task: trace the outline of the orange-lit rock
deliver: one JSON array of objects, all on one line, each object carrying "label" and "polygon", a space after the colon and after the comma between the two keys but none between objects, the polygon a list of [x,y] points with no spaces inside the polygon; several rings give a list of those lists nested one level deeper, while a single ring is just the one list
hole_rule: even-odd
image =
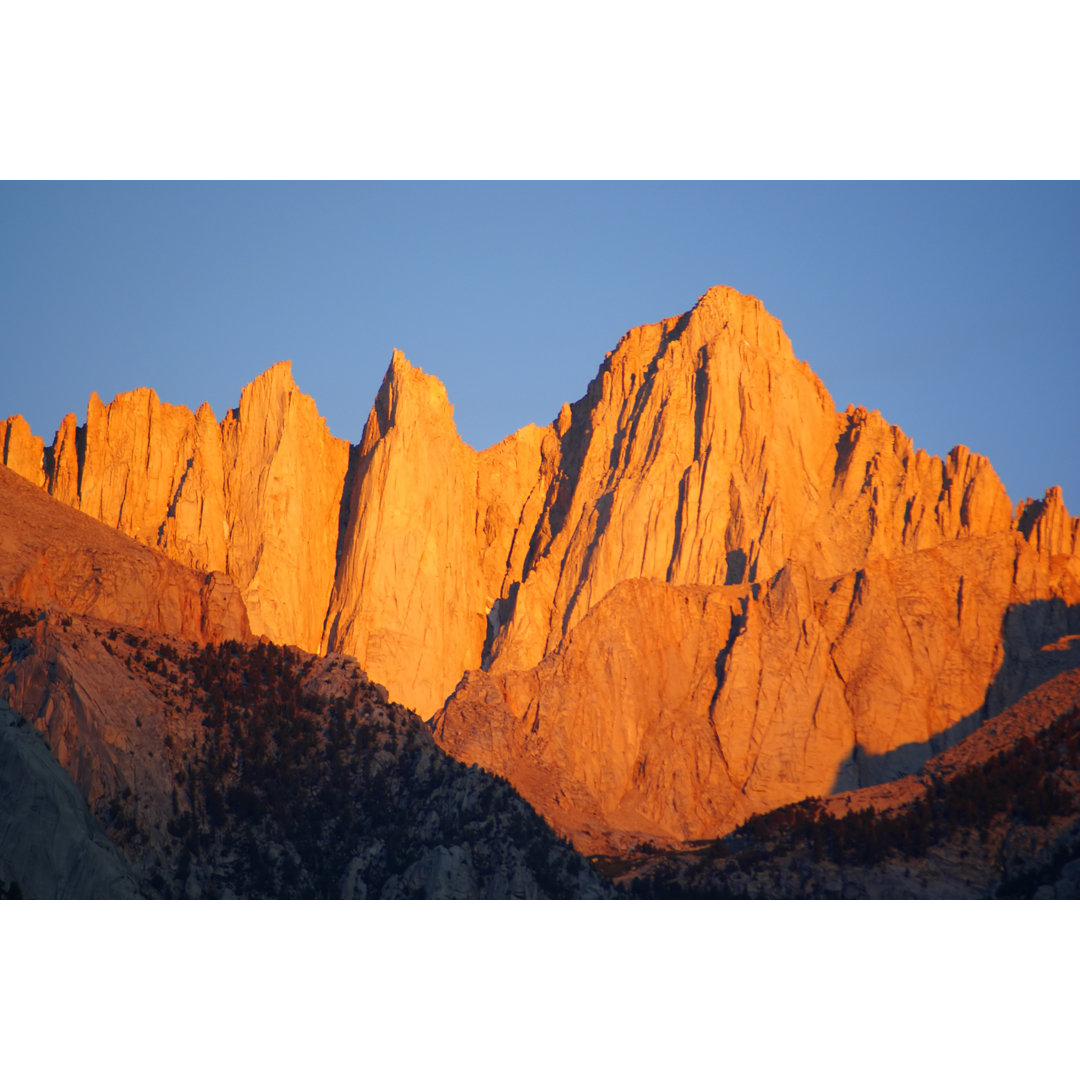
[{"label": "orange-lit rock", "polygon": [[204,403],[195,414],[192,423],[187,414],[181,453],[186,453],[182,473],[170,494],[168,511],[158,527],[157,543],[173,558],[193,568],[222,570],[229,567],[229,524],[225,513],[224,474],[221,432],[209,405]]},{"label": "orange-lit rock", "polygon": [[401,353],[395,352],[363,434],[349,509],[349,525],[327,621],[326,648],[355,655],[372,678],[386,686],[392,697],[429,716],[453,689],[464,670],[480,665],[488,626],[488,614],[503,587],[509,561],[524,559],[523,551],[511,552],[522,513],[539,516],[543,430],[529,427],[480,455],[458,437],[445,389],[438,380],[411,366]]},{"label": "orange-lit rock", "polygon": [[588,845],[616,847],[630,836],[668,838],[712,834],[757,810],[914,766],[933,747],[1013,698],[1040,661],[1045,635],[1076,620],[1080,530],[1055,489],[1015,511],[988,460],[962,447],[933,458],[875,412],[851,405],[842,413],[759,300],[715,287],[683,316],[629,331],[605,360],[585,394],[545,428],[529,426],[481,453],[460,441],[444,386],[395,352],[358,446],[334,439],[283,363],[259,376],[220,425],[206,405],[197,412],[162,404],[150,389],[123,395],[107,406],[92,398],[84,429],[68,416],[47,453],[16,417],[3,430],[5,456],[57,498],[201,571],[227,574],[243,598],[252,631],[306,648],[348,652],[396,699],[430,717],[458,687],[438,720],[439,737],[457,754],[504,773],[554,821]]},{"label": "orange-lit rock", "polygon": [[832,579],[814,579],[800,564],[790,563],[764,586],[674,586],[651,580],[626,581],[615,587],[538,666],[523,671],[471,672],[436,718],[436,737],[453,755],[506,776],[552,823],[585,851],[619,851],[631,840],[667,841],[720,835],[753,814],[812,795],[869,784],[910,772],[1051,672],[1033,662],[1042,644],[1080,631],[1080,560],[1058,560],[1053,568],[1019,536],[1001,533],[984,540],[955,540],[924,551],[871,561],[863,569]]},{"label": "orange-lit rock", "polygon": [[[1019,533],[1004,488],[986,460],[958,446],[943,461],[922,452],[878,414],[854,407],[839,415],[818,379],[794,358],[780,326],[752,299],[716,288],[684,317],[630,332],[609,357],[585,398],[560,414],[558,466],[517,587],[502,593],[509,612],[493,641],[489,673],[471,673],[436,719],[439,737],[455,754],[508,776],[555,824],[591,850],[617,850],[631,834],[657,839],[715,835],[760,809],[905,772],[1021,692],[1042,638],[1077,623],[1080,597],[1077,527],[1054,492],[1023,510]],[[704,619],[691,632],[671,614],[691,584],[710,586],[721,609],[737,591],[746,607],[737,628]],[[666,658],[673,641],[700,635],[714,665],[698,664],[692,677]]]},{"label": "orange-lit rock", "polygon": [[1065,507],[1060,486],[1056,486],[1047,490],[1042,500],[1028,500],[1020,505],[1018,515],[1018,529],[1031,540],[1038,550],[1051,554],[1080,554],[1080,518],[1072,518]]},{"label": "orange-lit rock", "polygon": [[436,738],[459,760],[478,763],[508,778],[555,827],[587,851],[617,849],[643,837],[672,841],[684,834],[682,814],[699,823],[721,815],[709,805],[709,796],[731,799],[723,759],[718,753],[709,710],[716,688],[717,659],[738,629],[749,590],[744,587],[671,586],[642,579],[622,582],[535,669],[499,673],[470,672],[436,719]]},{"label": "orange-lit rock", "polygon": [[335,573],[342,497],[349,460],[349,443],[331,435],[311,398],[297,390],[288,361],[275,365],[243,390],[239,408],[230,412],[221,426],[226,534],[227,570],[244,595],[253,631],[281,643],[295,644],[312,652],[318,652]]},{"label": "orange-lit rock", "polygon": [[619,581],[643,576],[676,584],[765,582],[793,558],[818,575],[838,574],[860,566],[867,558],[930,547],[946,539],[1010,529],[1013,513],[1006,492],[987,461],[959,446],[943,461],[915,451],[909,439],[876,414],[853,408],[838,416],[825,388],[807,366],[795,359],[782,328],[755,299],[721,288],[710,290],[689,314],[629,332],[608,358],[586,395],[563,416],[559,470],[531,544],[534,555],[524,569],[514,611],[494,642],[492,671],[536,664]]},{"label": "orange-lit rock", "polygon": [[45,484],[58,498],[197,569],[226,571],[242,591],[254,631],[283,642],[350,652],[401,700],[427,715],[438,707],[466,669],[488,664],[494,672],[533,666],[618,582],[644,576],[676,584],[760,583],[793,558],[817,575],[845,573],[871,558],[930,547],[945,539],[1011,529],[1012,512],[1004,490],[987,461],[958,447],[944,462],[914,450],[909,440],[875,413],[853,408],[839,416],[820,381],[795,357],[779,323],[755,299],[717,287],[684,316],[629,331],[606,361],[583,399],[563,408],[552,427],[527,428],[479,455],[458,438],[443,385],[395,354],[355,458],[350,491],[345,490],[350,448],[330,435],[310,399],[296,390],[288,363],[277,364],[244,390],[240,405],[218,426],[206,405],[195,415],[141,390],[89,405],[80,473],[74,418],[66,418],[46,463]]},{"label": "orange-lit rock", "polygon": [[203,642],[250,638],[248,621],[240,594],[224,574],[195,572],[66,507],[6,468],[0,468],[0,595],[36,608],[56,607],[62,611]]},{"label": "orange-lit rock", "polygon": [[92,394],[84,427],[77,429],[74,415],[66,416],[42,467],[42,450],[20,416],[10,420],[3,432],[10,466],[63,502],[198,571],[227,573],[241,590],[254,632],[317,651],[335,571],[341,501],[349,456],[349,443],[331,436],[311,399],[296,388],[288,361],[273,366],[244,390],[240,405],[219,424],[206,403],[196,412],[162,402],[151,388],[123,393],[106,406]]},{"label": "orange-lit rock", "polygon": [[71,412],[64,417],[56,434],[51,452],[46,464],[47,484],[49,493],[66,505],[73,507],[79,507],[79,478],[78,445],[79,431],[76,418]]},{"label": "orange-lit rock", "polygon": [[15,415],[4,421],[0,421],[0,459],[5,466],[36,485],[41,486],[44,481],[43,461],[44,447],[42,438],[33,435],[28,424],[21,415]]}]

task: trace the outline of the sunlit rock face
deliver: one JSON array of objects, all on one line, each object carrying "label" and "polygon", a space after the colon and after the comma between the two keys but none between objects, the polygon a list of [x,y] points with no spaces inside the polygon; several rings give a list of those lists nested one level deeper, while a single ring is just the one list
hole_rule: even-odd
[{"label": "sunlit rock face", "polygon": [[58,499],[205,574],[216,570],[240,592],[252,633],[313,650],[349,653],[397,700],[436,720],[438,736],[456,755],[500,772],[582,844],[612,848],[631,835],[667,839],[715,834],[752,812],[913,767],[940,741],[954,738],[1018,691],[1026,662],[1076,621],[1080,530],[1055,489],[1015,511],[988,460],[959,446],[943,459],[927,455],[877,413],[852,405],[841,413],[760,301],[723,287],[709,290],[687,314],[627,332],[581,397],[544,428],[529,426],[481,453],[461,442],[444,386],[395,352],[357,447],[334,438],[284,363],[259,376],[220,425],[205,405],[195,415],[139,389],[105,406],[92,397],[84,428],[68,416],[49,449],[15,416],[0,431],[5,464]]},{"label": "sunlit rock face", "polygon": [[457,433],[444,386],[412,365],[396,351],[365,428],[350,498],[347,529],[327,621],[325,648],[355,655],[375,679],[387,686],[392,698],[406,702],[426,717],[436,710],[465,671],[481,664],[490,611],[504,588],[516,533],[531,504],[533,521],[539,513],[545,432],[529,426],[481,455],[465,444]]},{"label": "sunlit rock face", "polygon": [[123,393],[107,406],[92,394],[84,427],[77,428],[73,414],[65,418],[50,450],[36,471],[32,466],[36,447],[20,416],[6,422],[5,443],[13,448],[3,462],[65,503],[194,569],[227,574],[242,593],[253,632],[317,652],[334,576],[342,495],[349,459],[349,443],[331,436],[311,399],[297,390],[287,361],[273,366],[244,390],[240,404],[219,425],[206,403],[196,412],[161,402],[151,388]]},{"label": "sunlit rock face", "polygon": [[910,441],[876,414],[857,408],[838,415],[826,390],[809,368],[795,359],[781,327],[756,300],[727,289],[713,289],[687,315],[628,333],[608,358],[584,398],[570,408],[570,423],[561,439],[560,468],[532,543],[534,556],[525,569],[515,611],[495,642],[493,670],[535,664],[619,581],[641,576],[674,584],[736,584],[768,581],[791,559],[818,575],[841,574],[875,556],[922,549],[952,538],[1010,528],[1012,515],[1006,492],[987,461],[958,447],[945,462],[914,450]]},{"label": "sunlit rock face", "polygon": [[0,421],[0,453],[3,463],[10,469],[36,485],[42,486],[44,482],[43,460],[44,456],[44,444],[41,438],[33,435],[25,419],[20,415],[15,415],[4,421]]},{"label": "sunlit rock face", "polygon": [[342,497],[349,460],[349,443],[331,435],[311,398],[298,392],[288,362],[272,367],[244,390],[239,408],[230,412],[221,425],[226,535],[227,570],[243,594],[253,631],[280,643],[294,644],[313,652],[318,652],[334,575]]},{"label": "sunlit rock face", "polygon": [[245,640],[251,637],[247,613],[239,592],[226,574],[194,571],[57,502],[7,468],[0,468],[0,596],[38,609],[51,608],[204,643],[230,639]]},{"label": "sunlit rock face", "polygon": [[910,772],[1032,686],[1044,647],[1080,632],[1080,567],[1075,559],[1049,559],[1019,536],[1002,532],[985,539],[957,539],[927,550],[872,561],[837,578],[817,578],[793,561],[762,586],[675,586],[644,579],[622,581],[537,665],[528,669],[469,673],[436,718],[436,736],[452,754],[505,775],[554,825],[587,851],[617,851],[636,841],[668,841],[720,835],[752,815],[805,797],[876,783]]},{"label": "sunlit rock face", "polygon": [[443,386],[395,355],[366,428],[324,645],[356,654],[376,678],[427,715],[443,701],[465,669],[483,666],[495,673],[531,667],[554,649],[583,617],[621,581],[644,578],[675,584],[746,585],[767,581],[793,559],[817,576],[844,573],[875,557],[929,548],[945,540],[1012,529],[1012,510],[1004,489],[986,460],[959,447],[944,461],[915,451],[910,441],[876,414],[853,408],[839,415],[821,382],[794,356],[780,325],[753,298],[714,288],[686,316],[632,331],[619,343],[582,399],[564,409],[548,429],[528,428],[480,455],[460,442]]},{"label": "sunlit rock face", "polygon": [[877,414],[854,408],[838,415],[821,382],[795,358],[779,324],[752,298],[715,288],[688,315],[630,332],[611,353],[583,399],[566,407],[548,429],[527,428],[480,455],[462,444],[442,385],[395,354],[364,434],[324,645],[352,653],[388,688],[428,716],[454,687],[463,670],[484,666],[496,674],[539,663],[618,582],[643,577],[673,584],[747,585],[767,580],[792,559],[816,574],[841,574],[876,556],[931,547],[946,539],[1012,529],[1012,507],[989,462],[958,447],[944,462],[920,452]]},{"label": "sunlit rock face", "polygon": [[[916,450],[899,429],[859,407],[838,414],[820,381],[794,357],[781,329],[756,300],[718,288],[684,317],[630,332],[608,358],[586,395],[556,421],[556,467],[520,578],[503,595],[485,673],[470,673],[435,720],[438,737],[456,755],[506,774],[560,828],[591,850],[617,850],[631,836],[663,840],[716,835],[761,809],[907,772],[1019,693],[1027,661],[1044,645],[1076,629],[1080,596],[1077,527],[1054,490],[1015,517],[1003,486],[986,460],[958,446],[943,460]],[[698,612],[689,627],[678,614],[677,598]],[[669,652],[680,643],[696,659],[673,662]]]}]

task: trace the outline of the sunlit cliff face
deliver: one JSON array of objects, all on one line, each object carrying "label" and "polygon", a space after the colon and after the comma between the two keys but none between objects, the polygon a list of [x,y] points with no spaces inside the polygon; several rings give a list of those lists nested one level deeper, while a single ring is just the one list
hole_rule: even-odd
[{"label": "sunlit cliff face", "polygon": [[977,718],[1008,658],[1056,628],[1057,615],[1030,614],[1035,602],[1077,603],[1079,530],[1054,491],[1016,516],[989,461],[958,446],[944,460],[926,454],[876,413],[852,406],[842,413],[759,300],[714,287],[687,314],[626,333],[584,393],[547,428],[527,427],[480,454],[460,440],[444,386],[395,352],[358,447],[331,437],[312,400],[297,390],[286,362],[259,376],[220,424],[206,406],[195,413],[161,403],[150,389],[122,395],[107,406],[92,398],[84,429],[67,418],[49,452],[17,416],[0,432],[5,464],[65,502],[197,571],[226,574],[239,591],[252,633],[315,651],[347,652],[395,698],[427,717],[437,713],[438,735],[454,753],[507,775],[554,820],[602,845],[612,833],[677,837],[712,834],[755,811],[861,779],[869,763],[910,745],[889,767],[910,768],[933,740]]}]

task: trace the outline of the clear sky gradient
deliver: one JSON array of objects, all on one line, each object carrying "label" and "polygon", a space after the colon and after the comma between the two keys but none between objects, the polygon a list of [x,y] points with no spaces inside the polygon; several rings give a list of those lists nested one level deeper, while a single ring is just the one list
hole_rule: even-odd
[{"label": "clear sky gradient", "polygon": [[149,384],[167,401],[196,408],[207,399],[219,419],[238,402],[241,388],[271,364],[288,357],[301,390],[313,396],[335,435],[357,442],[394,347],[446,384],[463,439],[482,449],[529,422],[550,423],[564,401],[580,398],[606,353],[629,327],[682,313],[712,284],[726,284],[761,298],[843,409],[850,401],[878,409],[928,451],[941,455],[960,442],[991,459],[1014,502],[1060,483],[1071,512],[1080,513],[1080,350],[1080,185],[1073,183],[399,183],[57,183],[0,183],[0,418],[21,412],[48,444],[66,411],[83,420],[91,390],[107,401],[122,391]]}]

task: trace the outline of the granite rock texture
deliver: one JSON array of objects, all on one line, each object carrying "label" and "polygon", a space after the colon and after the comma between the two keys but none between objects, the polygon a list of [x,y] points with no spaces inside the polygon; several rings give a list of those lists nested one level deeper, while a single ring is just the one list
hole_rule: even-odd
[{"label": "granite rock texture", "polygon": [[[889,778],[912,768],[1029,689],[1047,645],[1075,631],[1080,592],[1080,522],[1069,515],[1057,488],[1014,509],[989,461],[959,445],[942,459],[916,449],[904,433],[861,405],[840,410],[759,300],[717,286],[681,316],[629,331],[608,355],[584,394],[544,427],[529,426],[481,453],[461,441],[443,384],[395,351],[358,446],[334,438],[283,362],[258,377],[219,425],[206,405],[197,412],[162,404],[150,389],[121,395],[107,407],[92,397],[84,427],[67,417],[49,449],[15,416],[0,431],[5,464],[60,500],[199,572],[221,597],[236,589],[252,633],[313,651],[350,654],[394,699],[433,719],[439,740],[460,757],[501,773],[581,843],[606,850],[632,837],[677,838],[711,834],[781,802]],[[95,565],[54,563],[19,579],[22,599],[41,604],[103,571]],[[184,634],[140,611],[149,628]]]}]

